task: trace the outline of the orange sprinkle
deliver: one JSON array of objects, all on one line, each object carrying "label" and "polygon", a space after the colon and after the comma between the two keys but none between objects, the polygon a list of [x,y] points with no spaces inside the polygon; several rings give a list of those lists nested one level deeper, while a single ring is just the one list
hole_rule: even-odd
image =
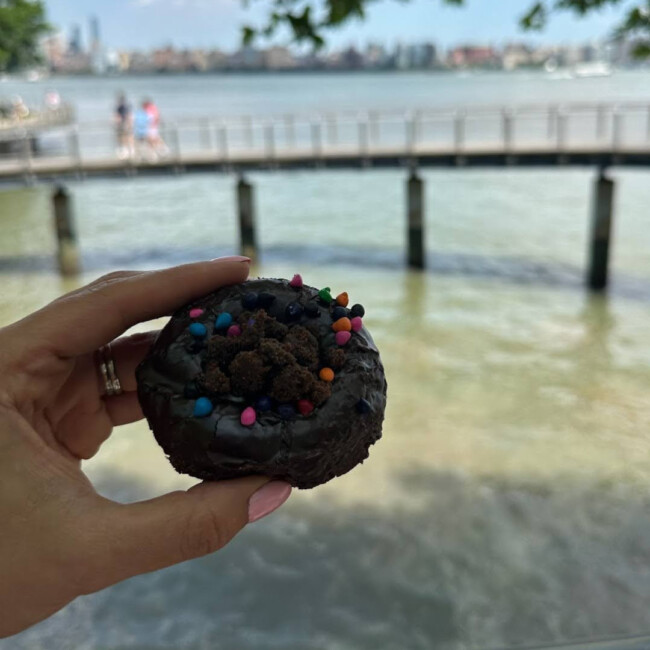
[{"label": "orange sprinkle", "polygon": [[347,292],[343,292],[336,297],[336,303],[343,307],[347,307],[347,306],[349,302],[349,297]]},{"label": "orange sprinkle", "polygon": [[346,331],[350,332],[352,328],[350,319],[346,317],[342,317],[333,323],[332,328],[335,332]]},{"label": "orange sprinkle", "polygon": [[321,380],[328,382],[332,382],[335,376],[334,371],[330,368],[325,367],[327,368],[322,368],[319,373],[319,376]]}]

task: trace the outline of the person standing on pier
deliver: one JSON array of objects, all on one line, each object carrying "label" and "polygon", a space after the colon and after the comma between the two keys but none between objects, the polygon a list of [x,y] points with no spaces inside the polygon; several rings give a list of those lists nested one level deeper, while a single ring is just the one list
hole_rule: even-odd
[{"label": "person standing on pier", "polygon": [[134,115],[133,124],[137,154],[140,159],[146,157],[150,162],[154,162],[158,158],[151,142],[151,128],[152,119],[151,115],[147,110],[147,101],[145,100],[137,109]]},{"label": "person standing on pier", "polygon": [[118,155],[120,159],[131,158],[134,154],[134,146],[132,128],[132,121],[131,108],[126,99],[125,94],[118,94],[114,117],[118,150]]},{"label": "person standing on pier", "polygon": [[168,154],[169,150],[160,134],[160,115],[159,110],[152,99],[146,99],[143,104],[143,106],[149,117],[148,141],[151,148],[157,155],[164,156]]}]

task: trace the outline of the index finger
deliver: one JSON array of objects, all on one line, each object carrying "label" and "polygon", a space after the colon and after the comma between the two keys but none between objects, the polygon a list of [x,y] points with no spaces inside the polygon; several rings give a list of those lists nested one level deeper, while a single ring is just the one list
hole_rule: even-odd
[{"label": "index finger", "polygon": [[20,325],[29,328],[32,342],[41,342],[58,355],[64,357],[75,356],[91,352],[112,340],[137,323],[166,315],[186,303],[222,286],[243,282],[248,276],[250,260],[244,257],[235,256],[204,262],[192,263],[157,271],[139,272],[120,272],[107,275],[81,289],[66,295],[27,317]]}]

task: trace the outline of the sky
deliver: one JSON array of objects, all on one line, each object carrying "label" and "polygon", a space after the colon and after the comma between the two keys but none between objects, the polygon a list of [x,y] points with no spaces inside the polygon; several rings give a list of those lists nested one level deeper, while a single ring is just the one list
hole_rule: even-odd
[{"label": "sky", "polygon": [[[466,0],[465,8],[446,6],[439,0],[412,0],[407,3],[396,0],[374,0],[369,7],[365,22],[358,21],[332,33],[328,38],[328,47],[335,49],[353,45],[361,48],[371,40],[391,46],[399,42],[406,43],[430,41],[443,48],[466,42],[498,45],[506,41],[523,40],[535,43],[572,44],[606,37],[622,13],[622,8],[606,9],[582,19],[565,14],[555,16],[542,34],[522,33],[517,25],[518,19],[533,0]],[[260,24],[270,5],[270,0],[251,0],[249,9],[245,11],[241,0],[82,0],[46,0],[49,21],[67,36],[73,24],[81,24],[84,40],[87,44],[89,15],[95,15],[99,18],[102,40],[106,46],[121,49],[147,49],[171,44],[177,47],[217,48],[228,51],[236,49],[240,45],[241,24]],[[629,5],[632,0],[626,0],[622,6]]]}]

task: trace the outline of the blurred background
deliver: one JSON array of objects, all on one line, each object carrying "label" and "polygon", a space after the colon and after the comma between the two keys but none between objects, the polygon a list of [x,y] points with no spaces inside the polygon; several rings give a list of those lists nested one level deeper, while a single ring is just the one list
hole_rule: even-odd
[{"label": "blurred background", "polygon": [[[308,284],[349,292],[352,302],[361,302],[386,367],[390,395],[383,437],[366,462],[349,474],[311,491],[297,491],[278,513],[248,528],[224,551],[81,598],[50,619],[0,644],[2,650],[68,649],[459,649],[521,647],[650,634],[650,230],[650,176],[650,68],[647,61],[650,4],[641,1],[532,3],[510,0],[378,2],[260,2],[247,9],[233,0],[8,1],[0,3],[0,325],[7,324],[87,281],[120,268],[148,269],[239,252],[241,245],[236,183],[243,175],[253,194],[257,246],[253,276],[289,277],[299,272]],[[143,422],[119,428],[85,469],[101,493],[122,502],[142,499],[194,483],[174,472]],[[594,193],[600,172],[614,183],[608,286],[591,291],[584,280],[593,263],[593,211],[610,216],[608,200]],[[55,230],[54,186],[59,190],[59,230]],[[411,212],[411,254],[407,257],[407,215]],[[408,200],[409,166],[418,182]]]}]

